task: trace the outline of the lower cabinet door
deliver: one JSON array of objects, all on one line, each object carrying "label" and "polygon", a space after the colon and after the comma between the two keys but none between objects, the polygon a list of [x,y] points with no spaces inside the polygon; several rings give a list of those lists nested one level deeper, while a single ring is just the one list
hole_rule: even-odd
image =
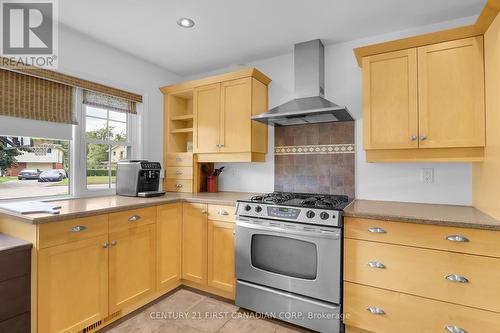
[{"label": "lower cabinet door", "polygon": [[182,226],[182,203],[176,203],[174,204],[163,205],[157,207],[157,281],[159,290],[166,291],[176,286],[181,279],[181,248]]},{"label": "lower cabinet door", "polygon": [[108,315],[108,261],[107,234],[98,237],[43,249],[39,251],[38,262],[38,333],[66,332],[76,332],[94,323]]},{"label": "lower cabinet door", "polygon": [[141,226],[135,227],[109,233],[109,310],[110,314],[125,308],[134,304],[153,293],[156,288],[156,228],[155,223]]},{"label": "lower cabinet door", "polygon": [[234,247],[234,223],[209,220],[208,223],[208,285],[212,287],[232,293],[234,292],[235,282],[235,270]]},{"label": "lower cabinet door", "polygon": [[182,244],[183,248],[182,255],[182,278],[186,280],[205,285],[207,284],[207,204],[183,203],[183,221]]}]

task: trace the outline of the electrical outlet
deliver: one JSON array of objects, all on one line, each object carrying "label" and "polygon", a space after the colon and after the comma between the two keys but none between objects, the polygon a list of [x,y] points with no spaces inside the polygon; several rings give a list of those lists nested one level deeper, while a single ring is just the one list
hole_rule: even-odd
[{"label": "electrical outlet", "polygon": [[423,168],[422,171],[421,175],[421,179],[422,183],[427,184],[433,184],[434,182],[434,168]]}]

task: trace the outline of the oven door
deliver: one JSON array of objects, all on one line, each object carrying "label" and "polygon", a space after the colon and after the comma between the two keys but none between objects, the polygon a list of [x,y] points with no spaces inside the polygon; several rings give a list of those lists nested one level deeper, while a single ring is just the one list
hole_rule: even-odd
[{"label": "oven door", "polygon": [[340,304],[341,278],[341,254],[342,238],[341,229],[265,220],[238,217],[236,228],[236,274],[238,280],[250,282],[334,303]]}]

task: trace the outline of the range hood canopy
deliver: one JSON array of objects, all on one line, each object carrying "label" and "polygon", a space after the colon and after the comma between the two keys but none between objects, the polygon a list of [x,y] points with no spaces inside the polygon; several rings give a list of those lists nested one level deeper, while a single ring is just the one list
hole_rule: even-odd
[{"label": "range hood canopy", "polygon": [[345,106],[340,106],[324,98],[324,47],[321,41],[318,39],[294,45],[295,96],[295,99],[280,105],[262,114],[252,117],[253,120],[276,126],[296,125],[314,123],[341,121],[352,121],[354,120]]}]

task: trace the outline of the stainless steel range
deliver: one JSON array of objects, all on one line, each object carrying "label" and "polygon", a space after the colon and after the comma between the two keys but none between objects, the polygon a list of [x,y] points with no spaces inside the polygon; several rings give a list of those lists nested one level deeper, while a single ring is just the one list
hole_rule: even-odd
[{"label": "stainless steel range", "polygon": [[236,241],[236,273],[237,279],[236,302],[238,306],[262,313],[268,314],[282,320],[321,332],[340,332],[344,330],[340,319],[342,299],[342,236],[343,210],[350,202],[348,197],[335,195],[320,195],[276,192],[270,194],[254,197],[249,200],[239,200],[237,210]]}]

